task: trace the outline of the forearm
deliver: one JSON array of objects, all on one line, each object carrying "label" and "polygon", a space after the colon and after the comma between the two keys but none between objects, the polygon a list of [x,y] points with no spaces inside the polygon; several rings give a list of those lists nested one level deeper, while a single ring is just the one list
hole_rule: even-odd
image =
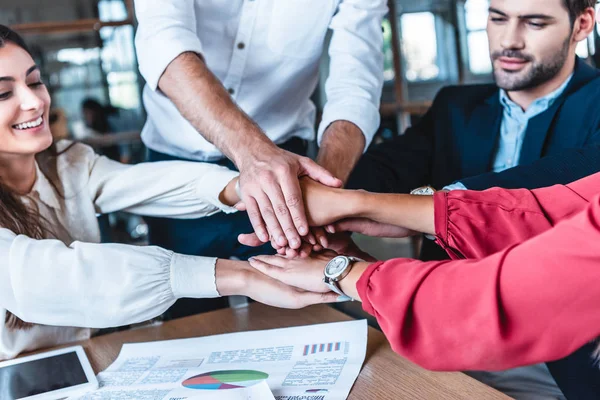
[{"label": "forearm", "polygon": [[435,234],[434,202],[432,196],[416,196],[404,194],[382,194],[356,191],[352,192],[347,202],[347,209],[345,218],[354,217],[360,217],[370,219],[385,224],[389,224],[399,226],[411,230],[428,234]]},{"label": "forearm", "polygon": [[334,175],[345,183],[347,181],[352,170],[360,158],[365,146],[365,137],[361,130],[353,123],[346,121],[336,121],[329,126],[325,132],[321,143],[321,147],[317,159],[317,163],[324,167]]},{"label": "forearm", "polygon": [[237,106],[221,83],[209,69],[201,57],[194,53],[183,53],[173,60],[166,69],[159,81],[159,88],[165,95],[171,99],[180,112],[204,137],[218,148],[238,165],[246,154],[266,146],[274,147],[273,143],[249,117]]}]

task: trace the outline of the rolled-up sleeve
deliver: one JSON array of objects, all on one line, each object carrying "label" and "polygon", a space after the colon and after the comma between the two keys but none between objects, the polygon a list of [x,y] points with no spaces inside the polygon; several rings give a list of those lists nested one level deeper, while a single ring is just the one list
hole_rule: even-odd
[{"label": "rolled-up sleeve", "polygon": [[193,0],[135,0],[135,8],[138,25],[135,42],[140,71],[151,90],[157,90],[160,78],[168,66],[176,57],[185,52],[194,52],[202,55],[202,44],[197,35],[196,15]]},{"label": "rolled-up sleeve", "polygon": [[331,59],[329,76],[326,83],[327,102],[324,108],[322,121],[318,130],[318,143],[322,140],[325,130],[335,121],[344,120],[355,124],[364,133],[367,148],[380,124],[379,106],[383,84],[383,45],[382,22],[387,11],[386,0],[341,0],[337,12],[332,19],[330,26],[333,31],[329,52]]},{"label": "rolled-up sleeve", "polygon": [[600,293],[594,285],[600,278],[598,243],[600,239],[600,197],[595,197],[585,209],[551,229],[521,244],[515,245],[483,259],[433,262],[399,259],[374,264],[367,269],[356,285],[366,311],[375,316],[395,351],[426,368],[437,370],[498,370],[560,359],[570,354],[600,334]]},{"label": "rolled-up sleeve", "polygon": [[198,298],[218,296],[215,281],[215,259],[211,258],[184,256],[156,247],[146,247],[115,244],[96,244],[75,242],[68,246],[57,240],[37,240],[0,228],[0,306],[28,322],[47,325],[101,328],[125,325],[144,321],[162,314],[180,297],[193,297]]}]

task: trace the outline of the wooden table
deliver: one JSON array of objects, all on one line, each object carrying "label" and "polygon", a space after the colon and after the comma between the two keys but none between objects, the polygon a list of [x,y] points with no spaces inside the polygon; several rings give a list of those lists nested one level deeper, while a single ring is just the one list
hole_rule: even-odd
[{"label": "wooden table", "polygon": [[[300,310],[285,310],[273,308],[257,303],[252,303],[249,307],[238,309],[225,309],[171,321],[155,326],[115,333],[94,338],[80,343],[85,349],[96,374],[105,369],[115,360],[123,343],[154,341],[204,336],[234,332],[269,329],[350,320],[348,316],[327,306],[315,306]],[[366,358],[361,372],[350,394],[349,399],[362,400],[395,399],[445,399],[475,399],[479,400],[494,399],[509,399],[505,395],[461,373],[443,373],[426,371],[394,353],[383,334],[373,328],[369,328]]]}]

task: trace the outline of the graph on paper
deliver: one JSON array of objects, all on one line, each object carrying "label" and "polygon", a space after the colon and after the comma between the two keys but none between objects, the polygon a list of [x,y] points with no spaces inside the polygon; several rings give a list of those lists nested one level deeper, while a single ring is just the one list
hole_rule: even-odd
[{"label": "graph on paper", "polygon": [[305,345],[303,351],[303,356],[307,356],[311,354],[324,353],[331,353],[340,351],[342,347],[342,342],[331,342],[333,343],[310,344]]}]

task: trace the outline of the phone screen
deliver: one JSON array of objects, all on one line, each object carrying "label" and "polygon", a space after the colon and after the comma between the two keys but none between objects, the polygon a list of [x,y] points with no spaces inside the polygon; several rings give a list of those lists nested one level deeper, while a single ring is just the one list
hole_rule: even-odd
[{"label": "phone screen", "polygon": [[82,384],[89,383],[78,357],[75,351],[46,358],[39,359],[0,368],[0,399],[12,400],[44,393]]}]

